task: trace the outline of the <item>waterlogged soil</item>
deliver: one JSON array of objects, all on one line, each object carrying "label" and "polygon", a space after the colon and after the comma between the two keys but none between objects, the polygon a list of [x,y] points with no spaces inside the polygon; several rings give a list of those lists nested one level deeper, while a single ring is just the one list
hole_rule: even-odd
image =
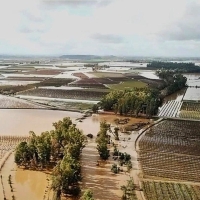
[{"label": "waterlogged soil", "polygon": [[[26,200],[46,200],[50,194],[48,191],[49,185],[49,179],[48,175],[42,172],[35,171],[25,170],[18,168],[14,162],[14,154],[10,154],[12,155],[9,157],[1,171],[3,187],[5,192],[5,195],[6,199],[11,200],[13,195],[15,199]],[[11,183],[13,190],[14,191],[11,191],[11,187],[8,181],[8,178],[10,174],[11,176]],[[0,189],[0,196],[2,200],[4,196],[4,195],[2,191],[2,186]]]},{"label": "waterlogged soil", "polygon": [[[119,165],[117,161],[114,161],[112,157],[113,147],[111,144],[109,148],[110,150],[110,156],[109,160],[105,161],[100,160],[96,147],[95,139],[99,130],[99,122],[105,120],[109,123],[111,123],[112,132],[116,124],[114,120],[117,118],[127,118],[113,115],[94,115],[91,117],[87,118],[82,122],[77,124],[78,127],[83,130],[85,134],[91,133],[94,135],[94,139],[89,139],[88,145],[83,149],[82,157],[81,158],[83,179],[82,182],[82,188],[86,189],[90,188],[94,195],[94,199],[101,200],[121,200],[122,195],[121,186],[126,184],[126,181],[130,179],[130,176],[134,177],[134,181],[138,186],[139,184],[138,176],[139,170],[137,159],[137,154],[135,150],[135,141],[138,135],[138,132],[132,132],[131,135],[119,132],[119,141],[115,141],[111,133],[111,140],[115,142],[120,152],[126,152],[131,155],[131,158],[133,169],[130,173],[126,172],[128,168],[124,167],[119,167],[124,170],[118,174],[113,174],[110,169],[114,163]],[[144,119],[134,118],[130,118],[129,124],[141,122],[147,122],[150,120]],[[137,195],[139,200],[142,199],[141,195],[138,191]],[[96,164],[98,160],[99,165]],[[123,124],[119,126],[124,126]]]},{"label": "waterlogged soil", "polygon": [[[111,133],[111,139],[117,144],[119,151],[131,154],[133,169],[131,173],[126,173],[126,167],[120,167],[124,171],[116,175],[110,171],[112,164],[118,162],[113,160],[112,156],[113,146],[110,146],[111,155],[108,161],[104,161],[100,160],[96,147],[95,139],[98,132],[100,122],[105,120],[111,124],[112,131],[116,125],[114,120],[120,116],[110,115],[95,115],[86,118],[81,122],[76,119],[82,117],[81,113],[63,111],[41,110],[15,110],[11,109],[5,110],[0,109],[0,134],[7,135],[5,134],[14,135],[28,135],[29,130],[32,130],[39,134],[43,131],[50,130],[53,128],[52,123],[62,119],[64,117],[70,117],[79,129],[83,130],[84,134],[92,133],[95,137],[92,139],[88,139],[88,143],[83,150],[81,158],[82,168],[82,174],[83,178],[81,184],[82,191],[89,188],[93,191],[95,200],[120,200],[122,195],[121,186],[125,184],[130,177],[130,175],[134,177],[136,184],[139,184],[137,174],[139,172],[137,160],[137,155],[135,151],[135,141],[138,135],[138,131],[131,134],[119,133],[120,141],[115,142]],[[30,171],[17,168],[14,162],[13,153],[7,161],[2,169],[1,173],[3,176],[3,182],[5,189],[5,193],[8,199],[12,199],[12,195],[21,200],[48,200],[48,194],[49,180],[48,175],[43,172]],[[147,119],[130,118],[129,124],[141,122],[148,122]],[[11,175],[12,185],[14,189],[12,193],[8,180],[9,175]],[[0,198],[3,194],[0,188]],[[97,161],[99,161],[99,166],[97,166]]]},{"label": "waterlogged soil", "polygon": [[183,98],[187,89],[188,88],[184,88],[172,94],[165,97],[163,103],[163,104],[169,101],[174,100],[178,101],[182,101]]},{"label": "waterlogged soil", "polygon": [[28,135],[29,131],[33,131],[37,134],[41,134],[40,133],[45,131],[49,131],[53,129],[52,123],[61,120],[65,117],[69,117],[75,122],[75,118],[81,117],[81,113],[63,111],[41,110],[16,109],[0,109],[0,135]]}]

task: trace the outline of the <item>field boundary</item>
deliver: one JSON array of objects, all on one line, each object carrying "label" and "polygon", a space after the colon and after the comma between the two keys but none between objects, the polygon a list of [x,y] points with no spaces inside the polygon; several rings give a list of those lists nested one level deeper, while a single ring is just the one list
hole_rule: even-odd
[{"label": "field boundary", "polygon": [[139,131],[139,135],[137,137],[135,141],[135,151],[138,152],[138,141],[143,134],[144,133],[150,128],[155,125],[156,125],[162,121],[166,119],[162,118],[159,119],[152,124],[148,125],[149,126],[142,129]]}]

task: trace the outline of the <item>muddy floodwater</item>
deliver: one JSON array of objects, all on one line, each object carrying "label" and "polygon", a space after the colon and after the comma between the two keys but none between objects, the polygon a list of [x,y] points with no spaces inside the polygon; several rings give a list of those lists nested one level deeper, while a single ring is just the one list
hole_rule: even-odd
[{"label": "muddy floodwater", "polygon": [[[19,169],[14,162],[14,154],[10,154],[12,155],[9,157],[1,171],[3,187],[4,187],[5,195],[6,199],[11,200],[13,195],[14,197],[15,195],[15,199],[24,200],[44,200],[48,199],[49,192],[48,194],[47,190],[49,187],[49,176],[46,174],[42,172],[34,171]],[[13,191],[12,191],[9,183],[8,182],[8,178],[11,174],[11,179]],[[1,188],[0,192],[0,196],[2,200],[4,195]]]},{"label": "muddy floodwater", "polygon": [[65,117],[70,117],[74,122],[76,118],[81,117],[81,113],[62,111],[43,110],[21,109],[0,109],[0,135],[26,135],[30,132],[28,131],[33,131],[37,134],[40,134],[41,132],[48,131],[53,129],[52,123],[62,119]]},{"label": "muddy floodwater", "polygon": [[183,98],[187,89],[188,88],[184,88],[172,94],[165,97],[163,103],[167,103],[165,102],[173,100],[179,101],[182,101]]},{"label": "muddy floodwater", "polygon": [[[98,160],[100,160],[96,147],[95,139],[99,129],[100,120],[101,121],[105,120],[110,123],[113,131],[115,124],[114,120],[120,117],[115,115],[99,115],[95,114],[80,121],[76,119],[81,117],[83,114],[74,112],[46,110],[14,109],[0,109],[0,135],[28,135],[30,130],[34,131],[36,134],[53,129],[52,123],[69,116],[79,129],[83,130],[84,134],[92,133],[95,137],[92,139],[88,139],[88,143],[84,149],[81,156],[82,170],[82,175],[83,177],[81,185],[82,189],[91,188],[94,194],[94,198],[98,200],[120,200],[122,195],[120,188],[129,178],[130,174],[124,171],[118,175],[115,175],[109,170],[114,162],[111,155],[108,161],[100,161],[98,166],[96,165]],[[48,189],[50,184],[48,175],[43,172],[25,170],[17,168],[14,162],[14,154],[11,154],[1,171],[5,192],[8,199],[12,199],[12,195],[21,200],[48,200]],[[137,162],[137,155],[134,149],[135,140],[138,134],[137,132],[130,134],[132,135],[125,134],[120,132],[119,136],[121,141],[115,141],[120,151],[129,153],[132,157],[133,171],[130,175],[134,176],[138,169]],[[129,124],[137,123],[142,121],[147,123],[148,119],[131,118]],[[8,185],[8,176],[11,175],[14,189],[12,193],[9,183]],[[3,197],[2,190],[0,191],[0,197]],[[109,150],[113,151],[113,147],[111,145]],[[110,138],[113,138],[112,134]]]}]

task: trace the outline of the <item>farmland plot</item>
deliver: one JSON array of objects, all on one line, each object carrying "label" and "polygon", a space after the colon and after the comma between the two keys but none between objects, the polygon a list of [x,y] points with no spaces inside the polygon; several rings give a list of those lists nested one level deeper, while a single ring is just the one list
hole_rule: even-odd
[{"label": "farmland plot", "polygon": [[18,95],[34,96],[41,97],[58,98],[69,99],[73,99],[90,100],[100,100],[103,96],[104,95],[108,93],[99,91],[83,90],[71,90],[47,89],[38,88],[34,89],[22,92],[19,92]]},{"label": "farmland plot", "polygon": [[200,182],[200,143],[199,145],[200,137],[200,124],[198,121],[172,120],[164,120],[164,121],[153,127],[148,130],[139,142],[139,159],[144,176],[149,176],[190,181]]},{"label": "farmland plot", "polygon": [[183,102],[179,115],[180,118],[182,118],[195,119],[200,120],[200,103],[190,102]]},{"label": "farmland plot", "polygon": [[0,95],[0,108],[41,108],[41,106],[35,105],[34,104],[21,99],[19,99],[12,97],[8,96]]},{"label": "farmland plot", "polygon": [[179,112],[180,108],[181,108],[182,102],[173,100],[171,101],[169,101],[162,106],[159,111],[158,116],[161,117],[176,117],[178,112]]},{"label": "farmland plot", "polygon": [[175,183],[165,182],[145,181],[142,184],[144,193],[146,200],[155,200],[159,199],[166,200],[196,200],[200,199],[200,186],[190,185]]},{"label": "farmland plot", "polygon": [[73,82],[69,85],[78,87],[93,88],[99,88],[106,89],[107,87],[103,84],[92,78],[83,78],[85,79],[78,80],[74,82]]}]

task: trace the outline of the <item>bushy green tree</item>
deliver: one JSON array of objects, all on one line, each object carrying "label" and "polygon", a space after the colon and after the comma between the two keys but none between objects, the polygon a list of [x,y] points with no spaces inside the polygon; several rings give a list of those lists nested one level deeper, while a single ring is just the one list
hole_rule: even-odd
[{"label": "bushy green tree", "polygon": [[87,189],[83,194],[81,198],[81,200],[94,200],[92,191],[89,189]]},{"label": "bushy green tree", "polygon": [[53,122],[54,130],[48,132],[44,132],[37,136],[34,132],[31,131],[30,134],[29,142],[22,142],[17,146],[15,154],[15,162],[19,165],[23,165],[31,167],[31,163],[35,163],[36,168],[37,166],[46,167],[51,162],[55,164],[53,171],[52,185],[52,189],[55,191],[54,198],[55,199],[59,200],[62,193],[78,194],[80,190],[78,186],[78,180],[79,182],[81,177],[80,172],[80,168],[79,157],[87,141],[86,136],[78,129],[76,127],[69,118],[62,118],[64,119],[54,123]]},{"label": "bushy green tree", "polygon": [[104,121],[100,123],[100,130],[98,134],[98,136],[96,140],[97,144],[97,149],[101,158],[105,160],[109,158],[109,151],[107,146],[110,141],[110,138],[108,134],[107,133],[109,130],[110,132],[110,124],[107,124],[106,121]]}]

